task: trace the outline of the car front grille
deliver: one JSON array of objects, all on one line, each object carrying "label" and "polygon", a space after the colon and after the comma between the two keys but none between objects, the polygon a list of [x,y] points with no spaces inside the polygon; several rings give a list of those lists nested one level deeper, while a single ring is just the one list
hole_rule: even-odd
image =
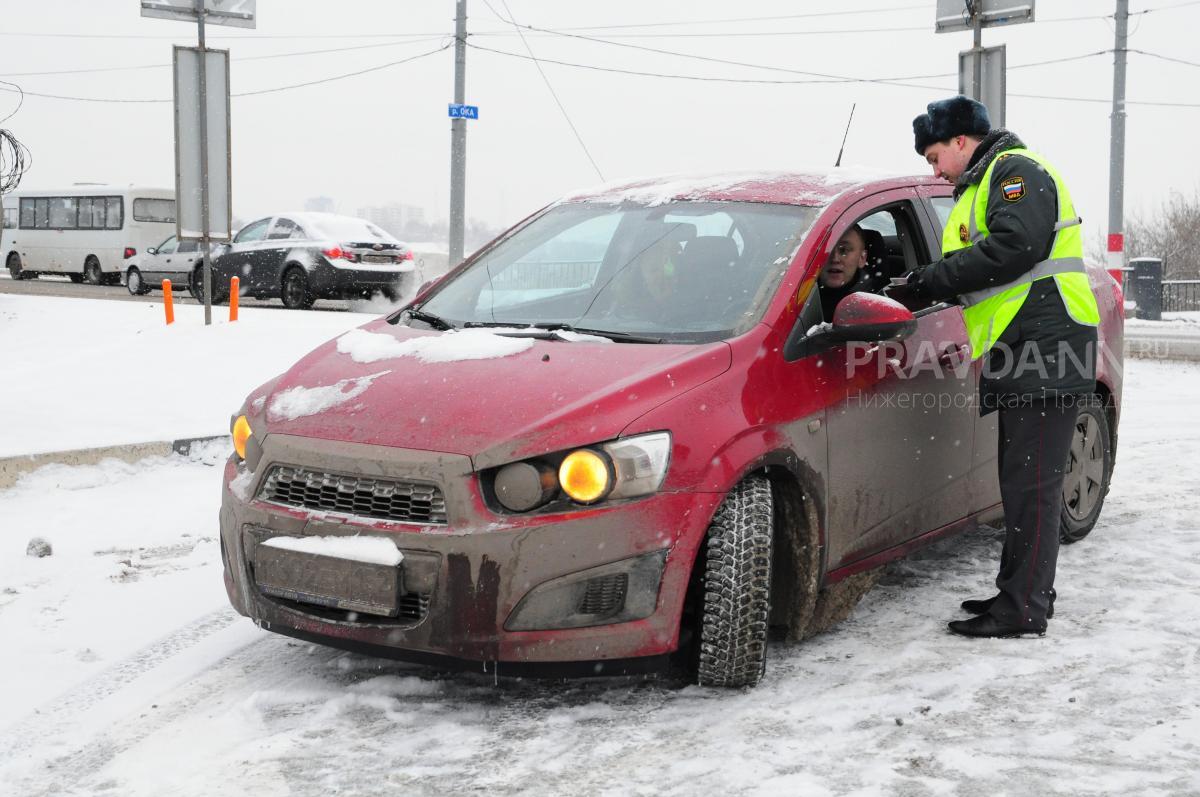
[{"label": "car front grille", "polygon": [[342,475],[293,466],[273,465],[258,492],[261,500],[310,511],[335,512],[397,522],[443,524],[447,523],[444,497],[439,487],[421,483]]},{"label": "car front grille", "polygon": [[416,626],[424,621],[429,611],[431,595],[422,593],[403,593],[399,595],[397,605],[397,616],[387,617],[366,613],[349,611],[307,602],[297,601],[263,593],[264,597],[271,601],[300,612],[323,619],[341,622],[357,622],[378,625]]}]

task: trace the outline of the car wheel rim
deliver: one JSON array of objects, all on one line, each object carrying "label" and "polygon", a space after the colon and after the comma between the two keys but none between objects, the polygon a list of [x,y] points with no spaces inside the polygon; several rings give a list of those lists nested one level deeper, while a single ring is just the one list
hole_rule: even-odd
[{"label": "car wheel rim", "polygon": [[141,279],[139,273],[135,271],[130,273],[128,280],[128,287],[131,293],[136,293],[140,291],[141,287]]},{"label": "car wheel rim", "polygon": [[1091,414],[1084,414],[1078,419],[1068,459],[1063,488],[1064,504],[1071,519],[1081,522],[1089,518],[1102,496],[1104,477],[1104,450],[1098,422]]}]

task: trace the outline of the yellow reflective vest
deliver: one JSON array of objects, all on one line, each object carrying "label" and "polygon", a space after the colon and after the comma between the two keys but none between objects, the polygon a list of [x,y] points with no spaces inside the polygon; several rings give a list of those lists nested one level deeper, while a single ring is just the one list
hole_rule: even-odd
[{"label": "yellow reflective vest", "polygon": [[1069,192],[1059,174],[1043,157],[1023,148],[1013,148],[1000,153],[988,167],[979,184],[968,187],[952,209],[943,234],[942,251],[943,257],[977,243],[989,235],[986,218],[992,173],[997,163],[1006,156],[1020,155],[1039,164],[1053,178],[1057,191],[1059,217],[1054,227],[1055,235],[1049,256],[1014,281],[960,295],[973,360],[978,358],[992,348],[1022,307],[1034,280],[1053,278],[1070,317],[1077,323],[1093,327],[1099,325],[1099,311],[1084,264],[1081,220],[1076,213]]}]

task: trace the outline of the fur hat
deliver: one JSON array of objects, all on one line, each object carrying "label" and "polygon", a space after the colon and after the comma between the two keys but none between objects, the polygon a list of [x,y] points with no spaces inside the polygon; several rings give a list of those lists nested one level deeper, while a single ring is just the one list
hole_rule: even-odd
[{"label": "fur hat", "polygon": [[950,139],[959,135],[986,135],[990,130],[990,122],[987,109],[982,103],[962,95],[928,104],[926,113],[913,119],[916,154],[923,155],[926,148],[932,144]]}]

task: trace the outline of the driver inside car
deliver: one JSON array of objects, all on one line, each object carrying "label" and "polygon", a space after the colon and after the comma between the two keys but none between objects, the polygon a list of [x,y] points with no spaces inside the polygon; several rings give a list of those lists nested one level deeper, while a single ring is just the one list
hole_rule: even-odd
[{"label": "driver inside car", "polygon": [[846,296],[854,292],[871,289],[863,275],[868,258],[865,236],[861,227],[856,223],[846,230],[833,248],[829,260],[822,269],[818,279],[823,314],[825,321],[831,321],[838,303]]}]

